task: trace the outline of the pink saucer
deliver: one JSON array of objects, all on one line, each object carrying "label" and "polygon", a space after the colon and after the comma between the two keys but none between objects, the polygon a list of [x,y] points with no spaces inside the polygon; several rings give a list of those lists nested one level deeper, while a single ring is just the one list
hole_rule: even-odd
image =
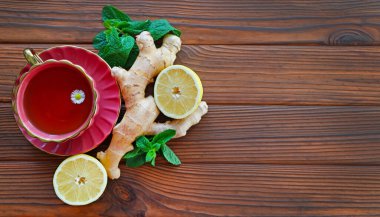
[{"label": "pink saucer", "polygon": [[[121,102],[119,90],[116,80],[112,77],[110,68],[106,62],[94,53],[83,48],[65,45],[65,46],[54,47],[43,51],[38,55],[44,60],[51,59],[60,60],[65,59],[70,61],[75,64],[82,66],[93,79],[96,84],[98,92],[99,105],[97,114],[95,115],[93,124],[77,137],[62,143],[48,142],[49,143],[43,142],[36,138],[34,138],[27,134],[24,128],[19,127],[23,134],[33,145],[41,150],[51,154],[60,155],[72,155],[87,152],[97,147],[111,132],[118,118],[120,110]],[[26,65],[21,71],[15,83],[16,87],[18,85],[20,76],[29,70],[30,65]],[[18,120],[17,114],[15,115],[16,121]],[[14,103],[14,97],[13,95],[12,103]]]}]

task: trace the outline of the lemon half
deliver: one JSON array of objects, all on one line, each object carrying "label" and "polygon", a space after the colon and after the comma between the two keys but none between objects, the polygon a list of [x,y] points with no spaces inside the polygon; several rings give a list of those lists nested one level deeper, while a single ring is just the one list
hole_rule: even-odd
[{"label": "lemon half", "polygon": [[77,206],[81,205],[85,205],[95,201],[103,194],[107,184],[107,174],[103,165],[95,158],[84,154],[80,154],[68,158],[62,162],[56,170],[54,175],[53,182],[54,189],[56,194],[64,203]]},{"label": "lemon half", "polygon": [[201,101],[203,94],[203,89],[201,81],[197,74],[189,68],[181,65],[173,65],[168,67],[161,71],[156,80],[154,88],[154,98],[157,106],[162,113],[168,117],[176,119],[181,119],[186,117],[193,113],[198,107]]}]

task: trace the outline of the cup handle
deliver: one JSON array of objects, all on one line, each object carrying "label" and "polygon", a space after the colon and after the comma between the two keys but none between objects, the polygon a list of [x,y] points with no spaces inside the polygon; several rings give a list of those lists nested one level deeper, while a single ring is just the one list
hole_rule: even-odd
[{"label": "cup handle", "polygon": [[23,52],[24,56],[28,63],[32,66],[38,64],[40,64],[44,62],[33,49],[29,48],[25,48]]}]

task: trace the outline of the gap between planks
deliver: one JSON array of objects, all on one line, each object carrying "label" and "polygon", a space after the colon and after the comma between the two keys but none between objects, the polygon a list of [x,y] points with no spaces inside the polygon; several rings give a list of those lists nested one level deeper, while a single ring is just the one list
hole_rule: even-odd
[{"label": "gap between planks", "polygon": [[[179,157],[183,163],[218,164],[273,164],[312,165],[324,164],[329,165],[380,165],[380,150],[379,146],[380,136],[380,107],[349,106],[343,107],[336,106],[316,107],[302,106],[298,107],[290,106],[218,106],[211,105],[209,112],[198,125],[190,129],[186,137],[173,140],[169,144]],[[16,161],[27,159],[32,156],[38,161],[61,160],[65,158],[48,155],[35,148],[23,137],[15,123],[10,104],[0,104],[0,127],[4,129],[0,133],[0,153],[3,161],[9,160]],[[89,153],[94,156],[97,151],[105,150],[110,142],[111,135],[98,148]]]},{"label": "gap between planks", "polygon": [[[188,45],[183,47],[182,51],[178,54],[176,64],[182,64],[194,69],[202,79],[204,87],[204,98],[209,104],[218,105],[300,105],[321,106],[380,105],[380,64],[378,60],[380,56],[380,50],[376,47],[344,47],[300,46],[240,46],[230,45],[226,46],[218,45]],[[25,63],[22,54],[22,49],[27,46],[36,47],[38,51],[53,45],[49,44],[33,44],[17,45],[5,45],[0,52],[0,101],[9,103],[14,81],[19,71]],[[92,49],[92,45],[88,44],[83,47]]]}]

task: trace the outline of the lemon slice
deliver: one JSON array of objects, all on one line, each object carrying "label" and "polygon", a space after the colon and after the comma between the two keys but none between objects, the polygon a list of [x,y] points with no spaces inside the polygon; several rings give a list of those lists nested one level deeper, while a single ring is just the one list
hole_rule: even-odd
[{"label": "lemon slice", "polygon": [[197,74],[189,68],[181,65],[173,65],[168,67],[161,71],[156,80],[154,88],[154,98],[157,106],[162,113],[168,117],[176,119],[181,119],[186,117],[195,111],[199,105],[201,101],[203,93],[203,89],[201,81]]},{"label": "lemon slice", "polygon": [[64,203],[77,206],[81,205],[85,205],[95,201],[101,196],[105,189],[107,184],[107,174],[103,165],[95,158],[84,154],[80,154],[68,158],[62,162],[56,170],[54,175],[53,182],[54,189],[56,194]]}]

